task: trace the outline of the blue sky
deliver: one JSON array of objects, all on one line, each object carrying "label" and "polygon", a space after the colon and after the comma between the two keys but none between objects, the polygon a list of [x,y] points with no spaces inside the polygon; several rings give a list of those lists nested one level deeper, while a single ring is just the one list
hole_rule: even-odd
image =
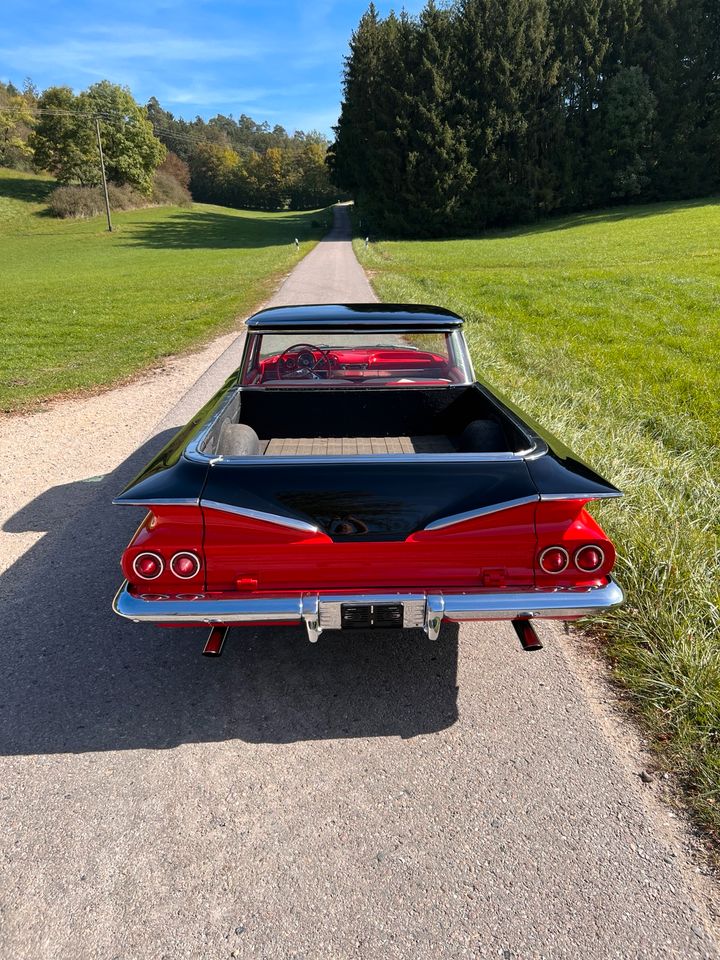
[{"label": "blue sky", "polygon": [[[68,85],[78,91],[103,78],[128,86],[141,104],[154,94],[173,114],[190,119],[199,114],[207,118],[219,112],[236,116],[245,113],[260,121],[283,124],[289,129],[316,129],[328,134],[337,117],[341,92],[342,59],[351,33],[370,0],[264,0],[126,0],[122,3],[73,0],[43,0],[42,4],[3,0],[0,21],[0,79],[20,84],[28,75],[41,90],[50,85]],[[407,0],[396,4],[376,0],[376,5],[383,15],[392,7],[419,12],[424,0]]]}]

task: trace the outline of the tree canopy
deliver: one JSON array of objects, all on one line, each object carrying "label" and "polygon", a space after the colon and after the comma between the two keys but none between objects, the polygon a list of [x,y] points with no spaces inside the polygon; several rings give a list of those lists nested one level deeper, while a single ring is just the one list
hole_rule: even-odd
[{"label": "tree canopy", "polygon": [[359,199],[366,217],[379,229],[405,235],[438,235],[527,220],[541,214],[609,204],[704,195],[720,190],[720,8],[716,0],[461,0],[441,6],[430,0],[418,17],[391,14],[382,19],[372,3],[353,33],[345,64],[342,108],[329,156],[335,182]]},{"label": "tree canopy", "polygon": [[28,80],[21,91],[12,84],[0,83],[0,165],[49,171],[62,183],[96,187],[101,178],[94,118],[100,121],[107,180],[121,187],[128,186],[148,197],[168,196],[168,189],[157,190],[159,180],[176,181],[199,201],[266,210],[303,209],[324,206],[338,198],[338,190],[331,184],[326,159],[328,139],[316,132],[290,134],[281,126],[258,123],[244,114],[237,120],[230,116],[219,115],[207,120],[186,121],[163,109],[155,97],[144,108],[135,101],[128,89],[103,80],[77,95],[69,86],[53,86],[40,94]]}]

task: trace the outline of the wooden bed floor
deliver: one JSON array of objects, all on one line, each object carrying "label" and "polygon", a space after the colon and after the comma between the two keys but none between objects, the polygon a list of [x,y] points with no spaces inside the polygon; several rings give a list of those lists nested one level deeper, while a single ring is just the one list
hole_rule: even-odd
[{"label": "wooden bed floor", "polygon": [[372,455],[388,454],[455,453],[455,448],[447,437],[439,435],[408,437],[313,438],[273,438],[266,442],[264,456],[296,456],[300,455],[323,456]]}]

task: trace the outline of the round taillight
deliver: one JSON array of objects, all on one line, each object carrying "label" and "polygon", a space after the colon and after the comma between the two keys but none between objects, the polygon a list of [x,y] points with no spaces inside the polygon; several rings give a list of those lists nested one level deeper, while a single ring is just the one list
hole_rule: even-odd
[{"label": "round taillight", "polygon": [[173,555],[170,565],[173,574],[177,577],[183,579],[190,579],[197,575],[200,569],[200,562],[198,558],[195,554],[187,552],[180,552]]},{"label": "round taillight", "polygon": [[567,567],[569,563],[569,554],[563,547],[553,546],[542,551],[539,557],[539,565],[544,572],[550,574],[558,574],[564,571]]},{"label": "round taillight", "polygon": [[577,568],[582,571],[590,573],[598,570],[602,567],[605,557],[604,551],[598,546],[594,545],[588,545],[577,550],[575,554],[574,561]]},{"label": "round taillight", "polygon": [[137,554],[132,564],[133,570],[138,577],[145,580],[154,580],[162,574],[164,567],[164,563],[161,557],[157,554],[148,552]]}]

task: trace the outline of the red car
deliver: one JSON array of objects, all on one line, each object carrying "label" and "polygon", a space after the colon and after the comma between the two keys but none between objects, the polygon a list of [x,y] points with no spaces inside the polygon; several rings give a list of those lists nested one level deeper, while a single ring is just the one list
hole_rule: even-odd
[{"label": "red car", "polygon": [[611,575],[615,547],[585,508],[588,502],[622,493],[474,377],[459,316],[437,307],[373,304],[284,307],[264,310],[248,320],[243,362],[221,390],[113,502],[144,506],[149,512],[121,558],[126,580],[114,600],[114,610],[126,619],[169,625],[209,625],[213,628],[204,653],[218,655],[229,626],[305,624],[311,642],[328,629],[419,628],[435,638],[443,621],[512,620],[526,649],[541,646],[529,623],[534,618],[573,620],[621,604],[624,595]]}]

